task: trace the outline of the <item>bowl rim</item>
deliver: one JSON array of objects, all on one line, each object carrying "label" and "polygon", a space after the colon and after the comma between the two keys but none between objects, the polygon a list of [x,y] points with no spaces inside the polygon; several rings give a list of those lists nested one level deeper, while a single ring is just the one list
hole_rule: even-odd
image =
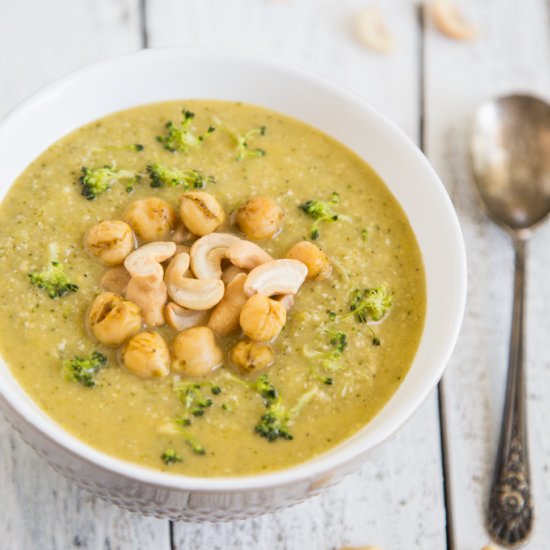
[{"label": "bowl rim", "polygon": [[457,308],[449,326],[447,344],[444,351],[434,362],[431,383],[411,395],[398,413],[371,437],[368,447],[362,440],[350,442],[354,434],[327,451],[308,460],[283,469],[266,473],[219,477],[200,477],[169,473],[139,465],[107,454],[78,439],[40,409],[26,393],[6,365],[6,369],[16,385],[35,408],[16,396],[10,395],[0,385],[0,399],[17,412],[31,428],[64,450],[92,465],[127,479],[162,488],[209,493],[214,492],[247,492],[310,481],[326,473],[353,461],[375,448],[393,435],[419,408],[438,383],[450,358],[458,338],[465,308],[467,279],[465,246],[459,221],[446,189],[427,159],[416,145],[400,128],[357,93],[313,70],[266,56],[235,49],[199,46],[142,49],[101,59],[80,67],[38,89],[8,112],[0,122],[0,133],[24,112],[33,108],[61,91],[65,85],[95,71],[141,57],[173,55],[189,55],[200,54],[239,62],[253,61],[271,69],[282,71],[291,76],[298,77],[341,96],[342,100],[366,111],[392,133],[394,139],[409,150],[428,175],[446,210],[446,214],[452,235],[454,248],[447,250],[453,252],[461,271],[457,275]]}]

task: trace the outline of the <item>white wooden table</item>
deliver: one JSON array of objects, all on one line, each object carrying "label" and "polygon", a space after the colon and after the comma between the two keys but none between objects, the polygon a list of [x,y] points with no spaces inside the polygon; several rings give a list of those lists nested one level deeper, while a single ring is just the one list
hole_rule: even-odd
[{"label": "white wooden table", "polygon": [[[494,457],[503,398],[512,287],[512,252],[508,240],[477,212],[469,192],[465,148],[468,117],[478,102],[493,95],[514,90],[532,91],[550,98],[550,18],[546,0],[462,0],[463,9],[479,28],[478,40],[468,43],[453,42],[436,33],[419,3],[411,0],[382,0],[380,6],[399,44],[390,57],[368,52],[355,41],[349,29],[357,10],[369,3],[363,0],[0,0],[0,115],[38,87],[76,67],[106,56],[145,47],[173,45],[217,45],[263,53],[314,69],[355,90],[401,126],[427,153],[451,194],[463,226],[469,258],[469,296],[463,331],[439,392],[434,392],[414,417],[371,463],[336,487],[303,504],[269,516],[223,524],[173,524],[124,512],[78,489],[57,474],[20,441],[4,420],[0,418],[0,548],[19,550],[83,548],[214,550],[252,549],[327,550],[344,545],[380,544],[385,550],[478,550],[489,541],[483,529],[483,514]],[[529,249],[527,353],[531,451],[537,522],[529,549],[550,549],[550,346],[548,342],[550,291],[550,224],[538,232]]]}]

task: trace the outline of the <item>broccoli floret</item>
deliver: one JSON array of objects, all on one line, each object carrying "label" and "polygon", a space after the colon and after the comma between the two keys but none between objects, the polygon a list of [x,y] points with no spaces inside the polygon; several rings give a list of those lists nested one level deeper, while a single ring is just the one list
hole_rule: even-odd
[{"label": "broccoli floret", "polygon": [[[177,419],[178,423],[185,425],[190,425],[192,422],[191,416],[198,417],[203,416],[208,408],[212,406],[212,399],[206,397],[203,392],[199,383],[182,383],[177,385],[175,389],[179,396],[179,398],[185,408],[182,416]],[[217,389],[222,390],[216,386]]]},{"label": "broccoli floret", "polygon": [[288,424],[290,419],[289,413],[283,405],[279,396],[269,404],[265,413],[261,416],[259,421],[255,428],[256,433],[267,439],[271,443],[279,438],[290,440],[294,439],[289,430]]},{"label": "broccoli floret", "polygon": [[204,455],[206,452],[204,446],[191,436],[187,434],[187,435],[183,436],[186,443],[191,449],[194,453],[200,455]]},{"label": "broccoli floret", "polygon": [[341,331],[328,331],[329,344],[339,353],[343,353],[347,346],[347,337],[345,333]]},{"label": "broccoli floret", "polygon": [[173,464],[175,463],[182,462],[183,458],[173,449],[168,449],[162,453],[160,459],[167,465]]},{"label": "broccoli floret", "polygon": [[186,190],[193,189],[203,189],[207,183],[213,183],[214,179],[212,176],[204,177],[196,170],[182,170],[175,168],[170,168],[157,163],[152,163],[145,167],[150,178],[150,186],[156,188],[161,187],[165,185],[170,187],[181,186]]},{"label": "broccoli floret", "polygon": [[273,385],[268,379],[267,375],[261,375],[253,384],[253,388],[260,394],[263,399],[266,406],[276,401],[278,397],[278,393],[276,389]]},{"label": "broccoli floret", "polygon": [[248,140],[254,136],[259,135],[264,136],[266,133],[266,126],[261,126],[263,127],[256,128],[249,131],[244,134],[236,135],[235,138],[237,145],[237,160],[241,161],[249,157],[262,157],[266,155],[266,150],[259,148],[253,149],[249,149]]},{"label": "broccoli floret", "polygon": [[393,301],[393,297],[385,285],[376,288],[356,289],[352,291],[350,298],[350,304],[349,309],[359,323],[366,323],[369,319],[376,322],[382,320],[392,306]]},{"label": "broccoli floret", "polygon": [[299,205],[298,208],[315,220],[311,227],[310,238],[313,240],[319,239],[320,233],[318,227],[321,222],[333,222],[338,220],[351,221],[351,218],[338,213],[334,210],[333,206],[339,203],[339,194],[333,191],[330,201],[309,200]]},{"label": "broccoli floret", "polygon": [[137,180],[137,176],[134,172],[126,170],[118,170],[112,166],[108,165],[103,167],[95,169],[91,169],[87,167],[82,167],[79,181],[82,187],[81,193],[87,200],[93,200],[110,189],[116,183],[122,180]]},{"label": "broccoli floret", "polygon": [[79,287],[70,281],[64,272],[61,264],[56,258],[56,245],[53,244],[49,246],[50,252],[50,261],[47,267],[43,270],[39,272],[32,272],[28,274],[29,279],[31,284],[35,285],[39,288],[45,290],[51,299],[61,297],[71,292],[76,292]]},{"label": "broccoli floret", "polygon": [[191,131],[190,126],[195,116],[193,112],[183,109],[182,112],[182,120],[180,124],[176,125],[171,121],[167,122],[165,126],[167,130],[166,135],[156,137],[157,141],[162,144],[165,149],[171,152],[177,152],[175,151],[185,152],[202,141],[216,130],[213,126],[209,126],[203,134],[197,136]]},{"label": "broccoli floret", "polygon": [[101,368],[105,367],[107,363],[107,359],[104,355],[97,351],[95,351],[88,357],[76,357],[63,363],[62,372],[65,379],[69,381],[76,381],[89,388],[95,387],[96,383],[94,376]]},{"label": "broccoli floret", "polygon": [[[333,372],[339,370],[342,366],[341,356],[347,347],[347,335],[341,331],[327,331],[328,343],[331,348],[325,351],[313,350],[306,346],[302,350],[303,355],[306,357],[316,359],[320,361],[320,365],[325,369]],[[327,383],[323,377],[323,383],[330,385],[332,384],[332,380]]]}]

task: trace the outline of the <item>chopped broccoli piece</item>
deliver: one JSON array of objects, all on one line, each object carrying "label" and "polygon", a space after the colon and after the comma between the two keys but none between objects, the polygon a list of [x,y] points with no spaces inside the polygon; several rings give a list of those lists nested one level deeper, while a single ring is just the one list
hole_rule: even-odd
[{"label": "chopped broccoli piece", "polygon": [[62,369],[62,374],[67,381],[74,381],[79,382],[86,387],[90,388],[95,387],[96,383],[94,376],[101,368],[105,367],[107,363],[107,359],[104,355],[97,351],[95,351],[88,357],[83,358],[77,356],[70,360],[64,361]]},{"label": "chopped broccoli piece", "polygon": [[262,157],[266,155],[266,150],[259,148],[253,149],[249,149],[248,139],[256,135],[264,136],[266,133],[266,127],[262,126],[251,130],[243,134],[234,136],[237,144],[237,160],[241,161],[250,157]]},{"label": "chopped broccoli piece", "polygon": [[278,397],[278,393],[276,389],[265,374],[261,376],[254,382],[252,387],[260,394],[263,399],[266,406],[276,401]]},{"label": "chopped broccoli piece", "polygon": [[347,347],[347,335],[341,331],[327,331],[328,342],[330,349],[325,351],[313,350],[306,346],[302,349],[302,353],[306,357],[320,360],[320,364],[322,368],[333,372],[339,370],[342,366],[341,356]]},{"label": "chopped broccoli piece", "polygon": [[182,112],[182,120],[180,124],[176,125],[171,121],[167,122],[165,126],[167,130],[166,135],[156,137],[157,141],[162,144],[165,149],[171,152],[187,152],[189,149],[198,144],[215,131],[214,126],[209,126],[203,134],[197,136],[191,131],[190,126],[195,116],[193,112],[183,109]]},{"label": "chopped broccoli piece", "polygon": [[363,242],[366,242],[368,239],[368,230],[366,229],[362,229],[361,234],[361,238]]},{"label": "chopped broccoli piece", "polygon": [[168,435],[176,435],[181,436],[188,446],[192,449],[195,454],[204,455],[206,451],[202,444],[199,443],[185,428],[188,424],[185,418],[179,417],[159,427],[159,432]]},{"label": "chopped broccoli piece", "polygon": [[150,186],[156,188],[161,187],[165,185],[170,187],[181,186],[186,190],[193,189],[200,189],[204,188],[206,184],[214,182],[213,176],[203,177],[197,170],[182,170],[175,168],[170,168],[157,163],[152,163],[145,167],[150,178]]},{"label": "chopped broccoli piece", "polygon": [[329,344],[335,348],[338,353],[343,353],[347,346],[347,337],[345,333],[341,331],[329,331],[328,334],[329,340]]},{"label": "chopped broccoli piece", "polygon": [[133,172],[126,170],[118,170],[112,166],[108,165],[103,167],[95,169],[91,169],[87,167],[82,167],[79,181],[82,187],[81,193],[87,200],[93,200],[110,189],[116,183],[123,180],[136,180],[140,178]]},{"label": "chopped broccoli piece", "polygon": [[382,320],[392,306],[393,301],[393,297],[385,285],[376,288],[354,289],[350,296],[350,304],[349,309],[359,323],[366,323],[370,319],[376,322]]},{"label": "chopped broccoli piece", "polygon": [[68,277],[64,272],[61,264],[56,258],[57,255],[55,243],[49,246],[50,252],[50,261],[47,267],[40,272],[32,272],[28,274],[29,279],[31,284],[36,285],[38,288],[46,290],[49,297],[53,299],[63,296],[71,292],[76,292],[79,287],[75,284],[69,281]]},{"label": "chopped broccoli piece", "polygon": [[[183,425],[190,425],[192,422],[191,416],[198,417],[203,416],[208,408],[213,404],[212,399],[206,397],[201,388],[201,384],[191,382],[178,384],[175,389],[178,394],[180,400],[185,407],[183,415],[176,420]],[[215,395],[221,393],[221,387],[212,384],[212,393]]]},{"label": "chopped broccoli piece", "polygon": [[187,445],[191,448],[194,453],[199,455],[203,455],[207,452],[206,451],[202,444],[197,441],[196,439],[189,435],[186,435],[184,438]]},{"label": "chopped broccoli piece", "polygon": [[167,465],[173,464],[175,463],[182,462],[183,458],[173,449],[168,449],[162,453],[160,459]]},{"label": "chopped broccoli piece", "polygon": [[351,221],[351,218],[338,213],[332,208],[339,203],[339,194],[333,191],[330,201],[309,200],[299,205],[298,208],[315,220],[311,228],[310,237],[313,241],[319,239],[320,233],[318,227],[321,222],[333,222],[338,220]]},{"label": "chopped broccoli piece", "polygon": [[283,405],[280,396],[268,405],[266,412],[261,416],[259,421],[255,428],[255,432],[272,442],[280,438],[290,440],[294,439],[289,430],[289,423],[290,417],[289,413]]}]

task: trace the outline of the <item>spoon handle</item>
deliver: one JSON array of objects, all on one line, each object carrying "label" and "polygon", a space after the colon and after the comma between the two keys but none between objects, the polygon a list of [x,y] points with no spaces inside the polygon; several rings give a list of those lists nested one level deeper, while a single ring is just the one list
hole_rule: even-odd
[{"label": "spoon handle", "polygon": [[515,250],[514,299],[506,393],[499,447],[490,494],[487,521],[487,528],[494,541],[506,547],[513,547],[526,541],[531,532],[533,520],[533,508],[531,494],[527,434],[525,391],[525,379],[523,359],[524,290],[526,241],[516,238],[514,242]]}]

